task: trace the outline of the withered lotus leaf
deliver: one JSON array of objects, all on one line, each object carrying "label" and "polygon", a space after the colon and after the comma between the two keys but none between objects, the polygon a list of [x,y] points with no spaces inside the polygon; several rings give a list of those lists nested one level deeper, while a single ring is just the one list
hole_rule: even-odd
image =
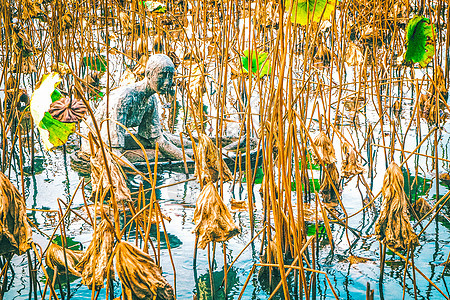
[{"label": "withered lotus leaf", "polygon": [[[96,152],[91,154],[90,161],[91,168],[92,190],[92,195],[99,194],[101,195],[103,191],[107,190],[110,187],[105,165],[101,150],[99,147]],[[129,189],[126,184],[126,182],[118,166],[109,153],[106,153],[106,162],[107,160],[112,182],[113,190],[117,201],[127,201],[131,200],[131,194]]]},{"label": "withered lotus leaf", "polygon": [[120,242],[116,247],[116,253],[115,257],[116,261],[116,269],[122,284],[122,299],[125,300],[149,299],[164,300],[170,300],[175,299],[173,288],[162,275],[161,269],[157,266],[153,260],[149,255],[127,242]]},{"label": "withered lotus leaf", "polygon": [[215,182],[220,180],[220,165],[222,165],[222,169],[223,181],[225,182],[233,179],[231,172],[226,164],[220,156],[219,158],[219,152],[216,146],[209,137],[204,134],[199,134],[199,142],[197,148],[197,156],[195,160],[195,174],[200,181],[201,179],[204,184],[211,182]]},{"label": "withered lotus leaf", "polygon": [[375,223],[375,233],[378,239],[387,245],[396,249],[407,249],[408,245],[412,247],[418,245],[418,238],[413,229],[409,221],[408,212],[408,205],[406,195],[404,191],[404,179],[403,174],[400,168],[395,162],[391,162],[391,163],[386,171],[383,182],[382,195],[383,197],[381,211],[379,216]]},{"label": "withered lotus leaf", "polygon": [[316,154],[312,147],[310,147],[310,149],[312,156],[313,161],[315,164],[319,164],[321,160],[324,164],[331,164],[336,162],[335,151],[332,142],[329,137],[324,133],[326,132],[321,131],[318,136],[314,139],[314,144],[318,153]]},{"label": "withered lotus leaf", "polygon": [[72,99],[68,97],[64,97],[50,104],[49,112],[52,116],[52,117],[61,122],[66,123],[75,123],[81,120],[84,115],[87,111],[86,107],[82,100],[76,99]]},{"label": "withered lotus leaf", "polygon": [[103,219],[97,226],[93,234],[93,238],[82,258],[76,266],[76,269],[81,273],[82,279],[82,283],[92,289],[94,285],[96,290],[103,288],[103,282],[107,275],[107,268],[114,244],[114,229],[109,220]]},{"label": "withered lotus leaf", "polygon": [[[64,253],[64,248],[52,242],[47,250],[45,259],[46,265],[55,271],[61,273],[66,270],[65,258]],[[81,277],[81,274],[77,271],[75,267],[85,252],[82,251],[72,250],[65,248],[67,263],[67,268],[68,272],[76,276]]]},{"label": "withered lotus leaf", "polygon": [[416,200],[413,205],[413,209],[414,209],[418,217],[421,218],[427,214],[432,208],[432,207],[424,198],[420,198]]},{"label": "withered lotus leaf", "polygon": [[197,200],[193,221],[195,222],[196,226],[194,231],[198,238],[198,247],[204,249],[209,242],[223,242],[238,234],[240,230],[233,220],[231,214],[213,184],[214,183],[208,182],[203,188]]},{"label": "withered lotus leaf", "polygon": [[320,191],[322,195],[324,202],[328,203],[333,202],[337,203],[338,197],[339,189],[339,173],[335,163],[326,165],[327,172],[323,171],[322,179],[320,187]]},{"label": "withered lotus leaf", "polygon": [[21,255],[30,248],[30,244],[32,241],[32,231],[27,219],[25,203],[22,197],[17,189],[4,174],[0,171],[0,255],[11,253]]},{"label": "withered lotus leaf", "polygon": [[365,170],[361,164],[357,159],[357,155],[356,152],[353,147],[346,143],[345,147],[345,158],[342,162],[342,168],[341,166],[342,176],[346,178],[356,175],[361,174],[365,171]]}]

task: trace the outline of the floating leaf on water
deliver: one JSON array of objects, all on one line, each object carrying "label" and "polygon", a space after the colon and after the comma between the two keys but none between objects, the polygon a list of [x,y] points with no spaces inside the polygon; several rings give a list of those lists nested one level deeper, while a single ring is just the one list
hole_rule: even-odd
[{"label": "floating leaf on water", "polygon": [[[71,250],[67,248],[65,249],[55,243],[51,242],[50,241],[50,245],[47,250],[45,259],[46,265],[55,271],[62,274],[66,269],[66,258],[67,260],[67,268],[68,272],[78,277],[81,277],[81,275],[75,268],[75,267],[83,255],[84,253],[83,251]],[[66,255],[64,255],[64,251],[65,251]]]},{"label": "floating leaf on water", "polygon": [[409,244],[412,247],[418,245],[418,238],[413,229],[409,221],[408,210],[408,205],[405,192],[404,191],[404,178],[401,169],[395,162],[391,162],[384,176],[382,192],[383,197],[381,211],[379,216],[375,223],[375,233],[378,239],[387,245],[395,249],[407,249]]},{"label": "floating leaf on water", "polygon": [[32,241],[32,232],[27,220],[25,201],[17,189],[4,174],[0,171],[0,255],[12,253],[20,255],[29,249]]},{"label": "floating leaf on water", "polygon": [[95,290],[100,290],[104,285],[103,283],[107,275],[107,268],[114,244],[114,229],[109,220],[103,219],[96,227],[90,244],[86,251],[76,266],[76,269],[81,273],[82,279],[82,283],[91,289],[95,286]]},{"label": "floating leaf on water", "polygon": [[233,198],[230,201],[231,209],[234,210],[246,210],[247,208],[247,201],[243,200],[237,200]]},{"label": "floating leaf on water", "polygon": [[240,230],[233,220],[229,210],[224,203],[213,184],[214,183],[208,182],[203,188],[197,200],[193,221],[195,222],[196,226],[194,231],[198,238],[198,247],[204,249],[209,242],[221,242],[226,241],[240,232]]},{"label": "floating leaf on water", "polygon": [[[294,0],[292,10],[291,17],[291,21],[296,24],[305,25],[312,22],[318,22],[321,20],[328,20],[335,8],[336,4],[336,0]],[[286,0],[286,11],[289,11],[291,4],[290,0]]]},{"label": "floating leaf on water", "polygon": [[82,100],[76,99],[72,99],[68,97],[64,97],[54,102],[50,105],[49,112],[53,118],[61,122],[66,123],[75,123],[79,122],[87,111],[87,108]]},{"label": "floating leaf on water", "polygon": [[350,264],[354,264],[365,263],[369,261],[370,261],[370,259],[362,257],[356,256],[355,256],[352,255],[348,257],[348,262],[349,260]]},{"label": "floating leaf on water", "polygon": [[244,51],[244,56],[241,57],[242,64],[244,73],[249,73],[250,61],[251,56],[251,73],[257,76],[258,72],[258,66],[259,68],[259,77],[261,78],[266,75],[271,75],[271,63],[267,53],[262,51],[257,51],[259,52],[254,51],[250,52],[248,49]]},{"label": "floating leaf on water", "polygon": [[422,67],[426,67],[431,60],[434,55],[435,51],[435,31],[434,26],[429,19],[421,16],[414,16],[409,22],[406,28],[406,51],[404,59],[405,63],[409,64],[418,63]]},{"label": "floating leaf on water", "polygon": [[123,300],[151,299],[166,300],[171,300],[175,299],[173,289],[167,281],[162,275],[161,269],[156,265],[154,261],[149,255],[127,242],[119,242],[116,247],[116,266],[117,272],[122,284],[122,294]]},{"label": "floating leaf on water", "polygon": [[233,179],[231,172],[226,164],[221,157],[219,157],[220,154],[216,146],[209,137],[204,134],[199,134],[199,142],[197,148],[195,162],[195,174],[199,180],[200,180],[205,184],[209,182],[215,182],[220,180],[220,168],[223,178],[223,182],[229,181]]},{"label": "floating leaf on water", "polygon": [[317,137],[315,138],[313,142],[318,153],[316,154],[312,146],[308,149],[311,153],[312,159],[315,164],[320,164],[321,160],[325,164],[331,164],[336,162],[335,151],[332,142],[329,138],[325,133],[326,132],[321,131]]},{"label": "floating leaf on water", "polygon": [[439,179],[445,184],[450,186],[450,173],[442,173],[439,175]]}]

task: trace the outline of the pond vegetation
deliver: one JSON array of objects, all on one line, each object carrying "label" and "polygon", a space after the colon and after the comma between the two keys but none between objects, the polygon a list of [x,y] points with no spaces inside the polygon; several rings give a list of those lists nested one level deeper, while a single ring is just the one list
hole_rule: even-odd
[{"label": "pond vegetation", "polygon": [[[6,0],[1,3],[0,150],[0,299],[364,299],[449,299],[450,249],[450,135],[448,93],[450,78],[450,4],[442,0],[232,0],[222,1],[169,0],[165,2],[128,0],[73,1],[35,0]],[[156,102],[155,112],[166,140],[150,140],[149,145],[137,138],[139,132],[110,116],[109,103],[116,91],[150,79],[147,62],[158,54],[166,54],[175,68],[171,90],[152,86]],[[119,154],[109,143],[118,130],[126,133],[127,150]],[[182,159],[165,150],[171,144],[178,146]],[[107,118],[98,121],[94,116],[104,105]]]}]

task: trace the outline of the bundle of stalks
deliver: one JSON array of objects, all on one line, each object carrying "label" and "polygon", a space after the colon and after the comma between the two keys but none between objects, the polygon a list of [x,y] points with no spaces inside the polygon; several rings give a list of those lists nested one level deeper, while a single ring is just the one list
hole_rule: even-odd
[{"label": "bundle of stalks", "polygon": [[390,247],[397,249],[406,249],[410,246],[413,247],[418,245],[418,238],[413,229],[409,221],[408,210],[408,205],[406,195],[404,191],[404,181],[403,174],[400,168],[395,162],[391,162],[391,163],[386,171],[384,178],[382,191],[383,199],[380,215],[376,221],[375,226],[375,233],[378,239]]},{"label": "bundle of stalks", "polygon": [[420,116],[424,119],[430,124],[437,124],[439,118],[440,122],[444,123],[448,117],[449,112],[447,103],[448,95],[448,91],[446,87],[442,68],[438,64],[433,71],[433,81],[430,86],[428,90],[425,94],[421,94],[419,100],[419,112]]},{"label": "bundle of stalks", "polygon": [[81,277],[81,273],[76,269],[76,266],[81,259],[85,252],[76,250],[71,250],[67,248],[64,248],[52,242],[51,243],[47,250],[45,259],[46,265],[56,272],[61,273],[66,270],[66,260],[67,262],[67,271],[72,274],[78,277]]},{"label": "bundle of stalks", "polygon": [[93,234],[93,238],[86,251],[76,266],[76,269],[81,273],[82,283],[92,289],[99,290],[104,287],[103,283],[108,271],[107,267],[114,245],[114,229],[110,221],[104,218],[97,226]]},{"label": "bundle of stalks", "polygon": [[222,158],[219,156],[220,154],[216,146],[209,137],[202,133],[199,133],[199,142],[197,146],[196,156],[195,163],[195,175],[203,184],[207,184],[209,182],[215,182],[220,180],[220,173],[222,173],[222,177],[224,182],[232,180],[233,178],[232,174],[228,167]]},{"label": "bundle of stalks", "polygon": [[9,254],[11,253],[21,255],[31,247],[32,239],[32,233],[31,228],[27,220],[26,208],[24,200],[17,189],[4,174],[0,171],[0,255]]},{"label": "bundle of stalks", "polygon": [[339,180],[340,178],[338,170],[335,163],[327,164],[326,168],[327,172],[323,172],[322,179],[320,187],[320,192],[322,196],[325,203],[338,203],[338,196],[337,191],[339,194]]},{"label": "bundle of stalks", "polygon": [[360,174],[361,174],[365,171],[363,167],[359,161],[357,160],[357,156],[356,152],[352,146],[351,146],[347,143],[345,143],[343,149],[345,155],[345,159],[342,162],[341,170],[342,174],[342,176],[346,178]]},{"label": "bundle of stalks", "polygon": [[170,300],[175,299],[173,289],[167,281],[162,275],[161,269],[156,265],[154,261],[149,255],[127,242],[121,241],[116,247],[116,266],[117,272],[122,284],[122,299],[125,300],[149,299],[166,300]]},{"label": "bundle of stalks", "polygon": [[223,242],[240,233],[240,230],[233,220],[231,214],[213,184],[209,181],[203,188],[197,200],[193,221],[195,222],[196,226],[194,231],[198,238],[198,247],[204,249],[209,242]]}]

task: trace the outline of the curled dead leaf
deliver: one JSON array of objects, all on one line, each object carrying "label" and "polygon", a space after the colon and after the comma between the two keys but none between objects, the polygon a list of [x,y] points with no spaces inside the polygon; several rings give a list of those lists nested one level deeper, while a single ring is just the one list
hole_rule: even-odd
[{"label": "curled dead leaf", "polygon": [[193,221],[195,222],[196,226],[194,231],[198,238],[198,247],[204,249],[209,242],[221,242],[226,241],[240,232],[240,230],[233,220],[229,210],[224,203],[213,184],[214,183],[208,182],[203,188],[197,200]]},{"label": "curled dead leaf", "polygon": [[97,226],[93,234],[93,238],[86,251],[76,266],[76,269],[81,273],[82,283],[92,289],[95,285],[95,290],[99,290],[104,287],[103,283],[107,275],[107,268],[114,244],[114,229],[110,222],[106,219],[103,219]]},{"label": "curled dead leaf", "polygon": [[124,12],[120,12],[119,15],[119,21],[122,27],[123,31],[124,34],[127,35],[132,33],[132,26],[129,15]]},{"label": "curled dead leaf", "polygon": [[352,255],[348,257],[348,260],[350,263],[351,264],[365,263],[369,261],[370,261],[370,259],[362,257],[356,256],[355,256]]},{"label": "curled dead leaf", "polygon": [[421,218],[427,214],[432,208],[432,207],[425,199],[421,197],[414,202],[413,207],[414,210],[419,218]]},{"label": "curled dead leaf", "polygon": [[364,57],[362,52],[358,46],[354,43],[350,42],[348,46],[344,57],[344,60],[348,65],[353,66],[360,65],[364,62]]},{"label": "curled dead leaf", "polygon": [[30,248],[30,244],[32,241],[32,232],[27,220],[26,209],[24,200],[17,189],[4,174],[0,171],[0,255],[11,253],[21,255]]},{"label": "curled dead leaf", "polygon": [[120,242],[116,247],[116,266],[117,272],[122,284],[122,294],[123,300],[149,299],[168,300],[175,299],[173,289],[167,281],[162,275],[161,269],[158,267],[150,256],[134,246],[127,242]]},{"label": "curled dead leaf", "polygon": [[64,97],[50,104],[49,112],[52,116],[54,118],[64,123],[75,123],[79,122],[87,111],[87,108],[82,100],[76,99],[72,99],[68,97]]},{"label": "curled dead leaf", "polygon": [[[46,265],[52,269],[56,272],[61,273],[66,270],[65,256],[67,260],[67,268],[68,272],[78,277],[81,277],[81,274],[77,271],[75,267],[78,263],[84,253],[83,251],[71,250],[66,248],[66,249],[52,242],[51,243],[47,250],[45,259]],[[66,255],[63,254],[65,250]]]},{"label": "curled dead leaf", "polygon": [[220,154],[216,146],[209,137],[204,134],[199,134],[199,142],[197,148],[195,163],[195,174],[199,180],[200,180],[205,184],[209,182],[215,182],[220,180],[220,168],[222,172],[223,182],[229,181],[233,179],[231,172],[226,164],[221,157],[219,157]]},{"label": "curled dead leaf", "polygon": [[233,198],[230,201],[231,209],[234,210],[246,210],[247,208],[247,202],[244,200],[240,201]]},{"label": "curled dead leaf", "polygon": [[314,144],[318,153],[316,154],[313,148],[311,147],[310,146],[310,150],[314,164],[319,164],[321,160],[324,164],[331,164],[336,162],[335,151],[332,142],[329,138],[325,133],[326,132],[321,131],[318,136],[314,139]]},{"label": "curled dead leaf", "polygon": [[342,171],[342,176],[346,178],[360,174],[362,174],[365,170],[363,166],[361,164],[357,159],[357,154],[353,147],[352,147],[347,143],[345,143],[344,146],[345,159],[342,162],[341,173]]},{"label": "curled dead leaf", "polygon": [[329,203],[333,202],[334,203],[338,203],[339,183],[339,179],[340,179],[338,170],[335,163],[326,165],[326,169],[328,172],[323,172],[322,179],[320,187],[320,191],[322,195],[324,202]]},{"label": "curled dead leaf", "polygon": [[404,179],[403,174],[400,168],[395,162],[391,162],[384,176],[382,192],[383,197],[381,211],[379,216],[375,223],[375,233],[378,239],[387,245],[395,249],[407,249],[409,244],[412,247],[418,245],[418,238],[413,229],[409,221],[408,210],[408,205],[406,195],[404,191]]}]

